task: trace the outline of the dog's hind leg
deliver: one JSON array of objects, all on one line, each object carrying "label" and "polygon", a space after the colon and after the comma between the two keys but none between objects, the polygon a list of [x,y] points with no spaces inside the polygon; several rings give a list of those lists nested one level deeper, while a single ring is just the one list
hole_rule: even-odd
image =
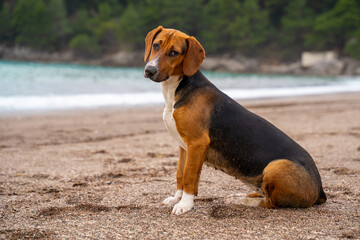
[{"label": "dog's hind leg", "polygon": [[265,194],[266,199],[260,203],[261,206],[269,208],[286,207],[310,207],[314,205],[318,199],[319,195],[314,181],[305,168],[295,163],[288,160],[275,160],[266,166],[263,172],[263,176],[262,189]]}]

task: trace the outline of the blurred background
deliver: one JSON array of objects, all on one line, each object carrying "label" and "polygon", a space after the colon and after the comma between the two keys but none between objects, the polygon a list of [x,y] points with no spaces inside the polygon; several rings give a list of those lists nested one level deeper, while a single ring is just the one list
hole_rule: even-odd
[{"label": "blurred background", "polygon": [[[231,89],[239,89],[231,96],[240,98],[282,96],[292,89],[299,94],[313,94],[337,91],[358,91],[360,70],[360,0],[201,0],[183,1],[153,0],[0,0],[0,73],[0,112],[23,109],[65,107],[85,107],[131,104],[157,103],[163,100],[156,94],[158,86],[142,78],[144,39],[147,33],[159,25],[180,30],[197,38],[206,50],[207,58],[202,67],[203,70],[220,72],[222,73],[208,73],[218,86],[224,90]],[[272,89],[266,92],[252,92],[255,88]],[[282,74],[274,78],[272,74]],[[90,105],[90,99],[95,100]],[[31,103],[26,108],[25,103]],[[322,87],[317,89],[308,87]],[[73,106],[76,101],[78,106]],[[69,63],[86,64],[79,65]]]},{"label": "blurred background", "polygon": [[131,1],[119,0],[1,0],[0,29],[1,45],[11,46],[18,45],[46,51],[62,51],[70,49],[80,56],[87,57],[95,57],[121,50],[132,51],[142,50],[144,45],[144,38],[148,31],[160,25],[181,30],[196,37],[204,46],[208,54],[240,52],[245,55],[288,60],[298,59],[302,52],[308,50],[335,50],[344,55],[360,59],[360,1],[354,0],[233,0],[194,0],[190,1],[176,0],[137,0]]}]

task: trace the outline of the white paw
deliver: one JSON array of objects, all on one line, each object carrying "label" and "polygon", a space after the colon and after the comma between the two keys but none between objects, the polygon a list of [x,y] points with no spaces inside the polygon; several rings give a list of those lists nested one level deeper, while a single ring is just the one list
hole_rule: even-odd
[{"label": "white paw", "polygon": [[189,211],[193,208],[194,204],[194,195],[190,194],[188,194],[184,192],[182,197],[179,203],[177,203],[174,207],[172,211],[172,214],[179,215],[183,214]]},{"label": "white paw", "polygon": [[183,191],[181,190],[177,190],[174,197],[169,197],[164,200],[163,203],[164,204],[169,206],[173,206],[179,202],[180,202],[181,198],[183,194]]},{"label": "white paw", "polygon": [[181,199],[182,198],[171,197],[166,198],[163,202],[163,204],[170,206],[173,206],[178,203]]}]

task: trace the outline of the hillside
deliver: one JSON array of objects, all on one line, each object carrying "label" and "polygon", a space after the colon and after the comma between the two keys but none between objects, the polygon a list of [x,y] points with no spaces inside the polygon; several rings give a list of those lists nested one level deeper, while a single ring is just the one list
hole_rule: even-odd
[{"label": "hillside", "polygon": [[142,50],[144,37],[148,31],[160,25],[181,30],[196,37],[204,46],[208,55],[231,54],[240,54],[246,57],[268,59],[272,61],[293,61],[299,59],[301,53],[305,51],[315,51],[334,50],[338,52],[340,56],[347,56],[360,59],[360,2],[355,0],[320,0],[316,1],[304,0],[287,1],[283,0],[195,0],[191,1],[141,0],[134,1],[122,0],[87,1],[73,0],[0,0],[0,45],[12,48],[17,47],[27,47],[36,51],[55,53],[63,53],[70,50],[76,58],[94,59],[118,52],[130,52]]}]

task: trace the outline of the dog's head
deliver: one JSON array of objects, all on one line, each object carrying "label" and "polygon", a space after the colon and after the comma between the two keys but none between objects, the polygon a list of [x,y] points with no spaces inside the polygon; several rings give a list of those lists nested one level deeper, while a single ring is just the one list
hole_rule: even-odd
[{"label": "dog's head", "polygon": [[171,29],[165,29],[161,25],[147,34],[145,41],[145,50],[144,61],[148,62],[145,67],[144,72],[144,76],[156,82],[161,82],[166,80],[171,76],[183,75],[188,76],[194,75],[198,70],[202,62],[205,58],[205,51],[199,42],[193,37],[191,37],[177,30]]}]

